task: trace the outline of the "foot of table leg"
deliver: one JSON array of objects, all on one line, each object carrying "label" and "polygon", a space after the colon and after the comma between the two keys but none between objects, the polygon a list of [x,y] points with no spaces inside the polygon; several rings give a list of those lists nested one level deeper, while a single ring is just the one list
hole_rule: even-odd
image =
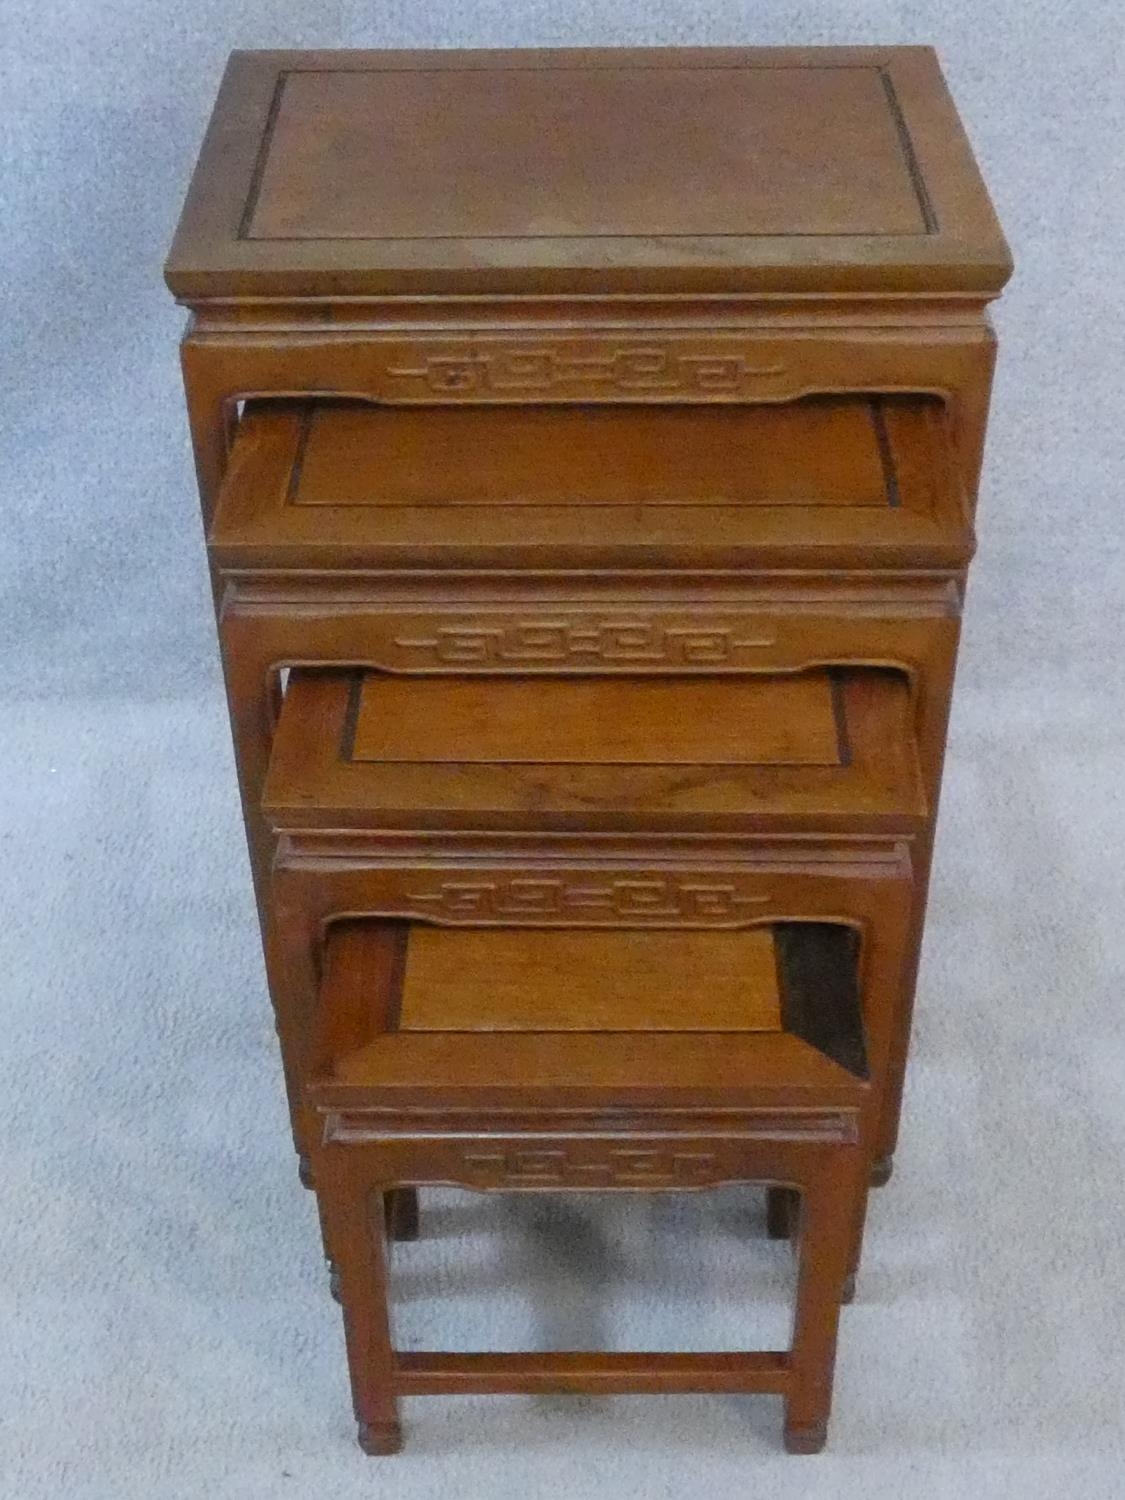
[{"label": "foot of table leg", "polygon": [[893,1168],[893,1154],[877,1159],[872,1166],[870,1180],[871,1186],[878,1187],[885,1185],[891,1179]]},{"label": "foot of table leg", "polygon": [[396,1454],[402,1448],[402,1435],[400,1423],[371,1423],[359,1422],[357,1429],[357,1441],[363,1452],[371,1456]]},{"label": "foot of table leg", "polygon": [[786,1425],[784,1433],[784,1443],[786,1451],[791,1454],[818,1454],[825,1446],[827,1435],[827,1421],[799,1426]]}]

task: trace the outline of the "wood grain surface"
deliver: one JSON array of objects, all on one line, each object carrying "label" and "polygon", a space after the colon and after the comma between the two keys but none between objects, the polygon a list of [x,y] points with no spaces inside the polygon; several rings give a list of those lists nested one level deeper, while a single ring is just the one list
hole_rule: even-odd
[{"label": "wood grain surface", "polygon": [[412,927],[407,945],[398,1027],[403,1031],[766,1031],[779,1029],[781,1013],[773,935],[764,929],[735,932],[459,929]]}]

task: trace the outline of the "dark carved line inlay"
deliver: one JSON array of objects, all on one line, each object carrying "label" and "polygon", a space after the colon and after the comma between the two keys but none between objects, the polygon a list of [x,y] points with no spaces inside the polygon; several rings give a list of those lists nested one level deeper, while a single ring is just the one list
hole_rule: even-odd
[{"label": "dark carved line inlay", "polygon": [[905,163],[918,203],[926,233],[931,235],[939,232],[939,225],[914,148],[905,117],[890,75],[884,67],[877,70],[894,124]]},{"label": "dark carved line inlay", "polygon": [[726,63],[714,60],[696,64],[684,62],[653,64],[616,62],[602,65],[591,62],[563,65],[489,63],[479,66],[406,67],[382,68],[339,67],[329,68],[299,67],[288,69],[287,73],[305,75],[329,74],[334,76],[340,74],[360,75],[426,73],[442,75],[459,72],[486,72],[490,71],[550,73],[577,72],[644,72],[737,71],[750,72],[865,71],[873,67],[878,70],[879,65],[860,63],[833,63],[829,62],[749,64],[739,61]]},{"label": "dark carved line inlay", "polygon": [[261,139],[255,159],[246,200],[235,237],[240,240],[256,237],[250,235],[250,227],[256,210],[262,182],[272,144],[272,139],[280,109],[281,101],[289,72],[284,70],[279,72],[269,104]]},{"label": "dark carved line inlay", "polygon": [[390,993],[387,1011],[386,1028],[387,1032],[396,1032],[400,1029],[403,994],[410,930],[407,924],[402,923],[394,934],[394,945],[391,972],[388,980]]},{"label": "dark carved line inlay", "polygon": [[354,746],[364,678],[364,674],[355,672],[350,685],[344,719],[339,756],[342,763],[351,763],[354,758]]},{"label": "dark carved line inlay", "polygon": [[883,229],[866,228],[847,232],[778,230],[766,232],[729,231],[689,232],[680,231],[672,232],[651,231],[645,234],[630,232],[611,234],[593,232],[577,235],[553,234],[527,234],[484,235],[450,234],[403,235],[338,234],[329,236],[314,234],[281,236],[275,235],[255,235],[239,236],[263,243],[299,244],[314,243],[387,243],[391,244],[422,243],[481,243],[512,241],[524,242],[573,240],[578,241],[658,239],[738,240],[771,239],[855,238],[859,239],[904,238],[901,234]]},{"label": "dark carved line inlay", "polygon": [[[724,231],[705,234],[662,233],[630,234],[589,233],[578,235],[545,234],[495,235],[372,235],[364,234],[310,235],[255,235],[250,233],[285,85],[291,74],[433,72],[478,71],[474,69],[323,69],[297,68],[280,71],[270,103],[236,237],[270,243],[341,243],[352,241],[375,243],[450,242],[502,240],[575,240],[672,238],[728,239],[791,238],[902,238],[877,227],[846,232],[777,230],[769,232]],[[854,64],[749,65],[714,63],[687,70],[710,71],[719,70],[753,72],[802,71],[875,71],[882,85],[927,235],[938,233],[938,223],[890,75],[883,67]],[[537,67],[512,68],[505,71],[544,71]],[[676,71],[685,70],[682,65],[669,65]],[[584,67],[574,66],[569,71],[586,71]],[[547,71],[568,71],[558,67]]]},{"label": "dark carved line inlay", "polygon": [[882,468],[888,507],[900,508],[902,500],[893,449],[887,427],[883,403],[881,397],[874,397],[870,404],[871,418]]},{"label": "dark carved line inlay", "polygon": [[843,689],[843,675],[840,669],[832,668],[829,672],[832,707],[837,738],[837,747],[839,762],[842,767],[847,768],[852,764],[852,749],[849,736]]},{"label": "dark carved line inlay", "polygon": [[287,486],[285,501],[287,506],[296,504],[309,440],[314,418],[315,407],[310,403],[302,409],[297,440]]},{"label": "dark carved line inlay", "polygon": [[499,393],[544,394],[585,384],[626,394],[690,391],[739,393],[751,382],[786,375],[785,363],[760,364],[733,349],[703,353],[680,349],[666,343],[631,344],[617,347],[602,345],[597,354],[579,354],[555,344],[524,344],[465,348],[452,353],[419,353],[416,364],[386,368],[389,377],[422,383],[441,394],[488,388]]}]

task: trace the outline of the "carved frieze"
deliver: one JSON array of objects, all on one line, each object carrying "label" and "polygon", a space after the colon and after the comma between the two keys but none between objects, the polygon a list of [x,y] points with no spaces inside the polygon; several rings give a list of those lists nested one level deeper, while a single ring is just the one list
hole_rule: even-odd
[{"label": "carved frieze", "polygon": [[755,908],[769,903],[769,893],[748,881],[711,880],[690,875],[625,876],[609,878],[578,872],[550,877],[514,876],[438,878],[429,889],[414,888],[404,898],[412,911],[451,921],[484,922],[495,920],[515,921],[612,922],[683,922],[701,926],[738,924]]},{"label": "carved frieze", "polygon": [[635,616],[622,619],[585,617],[573,620],[544,618],[478,621],[468,620],[438,626],[430,632],[395,636],[395,647],[427,662],[466,667],[520,667],[612,665],[708,667],[739,662],[775,643],[774,633],[753,626],[703,622],[696,624],[678,623],[656,617]]},{"label": "carved frieze", "polygon": [[483,1191],[543,1190],[686,1190],[761,1179],[761,1154],[755,1147],[761,1142],[795,1141],[852,1144],[857,1138],[857,1117],[851,1109],[794,1110],[757,1111],[733,1120],[724,1136],[676,1134],[654,1136],[588,1133],[490,1137],[486,1134],[451,1135],[389,1131],[385,1120],[356,1111],[330,1116],[327,1125],[329,1140],[372,1146],[379,1152],[386,1181],[448,1182]]},{"label": "carved frieze", "polygon": [[603,343],[595,352],[583,352],[563,344],[464,345],[439,352],[420,352],[409,364],[390,365],[385,372],[394,394],[409,394],[421,389],[448,397],[523,396],[530,398],[546,396],[665,395],[739,395],[786,373],[783,363],[747,358],[742,352],[730,349],[711,352],[695,347],[648,341],[615,346]]}]

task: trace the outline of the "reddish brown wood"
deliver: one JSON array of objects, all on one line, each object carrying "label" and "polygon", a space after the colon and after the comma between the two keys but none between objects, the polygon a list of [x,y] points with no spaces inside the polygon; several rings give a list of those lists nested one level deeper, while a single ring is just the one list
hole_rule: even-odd
[{"label": "reddish brown wood", "polygon": [[[182,356],[246,826],[297,1141],[312,1150],[317,1119],[301,1101],[326,930],[357,913],[445,923],[739,927],[780,919],[846,920],[858,934],[872,1085],[861,1110],[864,1151],[888,1175],[895,1140],[995,347],[985,308],[1007,279],[1011,261],[934,59],[928,48],[494,53],[255,53],[232,57],[166,270],[170,286],[192,312]],[[475,770],[459,813],[434,766],[390,779],[375,760],[324,777],[324,725],[302,716],[305,761],[284,749],[284,721],[307,696],[298,681],[275,746],[284,670],[303,667],[391,672],[410,686],[433,676],[664,677],[698,683],[833,667],[898,671],[902,686],[864,764],[820,768],[840,793],[794,817],[794,789],[815,767],[752,769],[725,804],[715,785],[661,812],[659,770],[631,803],[608,767],[594,786],[552,777],[556,824],[522,821],[533,787],[497,766]],[[815,1404],[791,1422],[790,1446],[813,1448],[823,1435]],[[364,1419],[370,1446],[394,1443],[393,1418],[380,1408]],[[401,1191],[386,1202],[393,1233],[410,1233],[413,1199]],[[573,792],[599,794],[591,816],[578,817]],[[849,1231],[854,1267],[863,1213]],[[269,818],[261,803],[273,752]]]},{"label": "reddish brown wood", "polygon": [[[973,534],[964,487],[955,465],[946,410],[935,397],[821,397],[786,403],[654,406],[650,404],[371,406],[328,401],[251,403],[239,426],[209,537],[212,558],[226,569],[337,570],[388,567],[486,568],[591,566],[617,569],[707,567],[957,570],[972,558]],[[474,361],[532,359],[479,344]],[[560,349],[549,357],[585,367],[601,356]],[[730,663],[752,669],[753,655]]]},{"label": "reddish brown wood", "polygon": [[[537,929],[533,946],[520,928],[454,929],[422,925],[410,930],[398,1022],[401,1031],[575,1031],[582,1032],[675,1031],[777,1031],[782,1024],[774,942],[763,928],[731,932],[639,929]],[[700,961],[712,967],[713,982],[702,992],[694,981]],[[598,976],[595,987],[582,987],[574,977],[591,969]]]},{"label": "reddish brown wood", "polygon": [[[687,681],[639,675],[628,678],[434,678],[404,683],[369,674],[352,691],[347,743],[339,758],[348,764],[438,766],[496,765],[744,768],[754,766],[841,767],[849,757],[845,688],[824,672],[794,677]],[[901,695],[904,721],[908,699],[903,683]]]},{"label": "reddish brown wood", "polygon": [[396,1452],[401,1443],[394,1389],[394,1370],[390,1336],[384,1206],[383,1196],[350,1171],[338,1153],[319,1152],[314,1159],[316,1190],[328,1243],[334,1248],[333,1263],[339,1278],[339,1299],[345,1311],[346,1342],[360,1443],[368,1453]]},{"label": "reddish brown wood", "polygon": [[278,833],[306,828],[552,831],[834,833],[916,833],[925,827],[926,807],[905,676],[888,671],[818,672],[797,676],[677,680],[508,677],[502,680],[436,678],[417,683],[316,673],[294,674],[281,712],[262,800],[266,815]]},{"label": "reddish brown wood", "polygon": [[[901,976],[910,930],[913,888],[909,848],[900,840],[669,839],[479,836],[340,835],[312,831],[288,836],[279,852],[271,889],[268,947],[281,1033],[296,1076],[307,1076],[324,938],[342,917],[367,915],[456,925],[559,926],[570,929],[620,927],[734,929],[796,919],[846,922],[861,935],[860,975],[872,1083],[865,1128],[874,1132],[903,1001]],[[297,1097],[294,1101],[294,1133],[307,1155],[320,1127]],[[381,992],[360,986],[351,1003],[378,1020]]]},{"label": "reddish brown wood", "polygon": [[395,1381],[403,1395],[502,1394],[516,1392],[523,1394],[666,1394],[700,1392],[785,1393],[791,1385],[791,1358],[783,1352],[715,1353],[709,1354],[548,1352],[484,1354],[444,1354],[406,1351],[396,1354]]},{"label": "reddish brown wood", "polygon": [[[399,962],[387,965],[388,947],[397,941],[381,923],[341,923],[328,941],[308,1097],[322,1118],[312,1149],[317,1192],[339,1281],[360,1442],[367,1452],[390,1452],[400,1444],[396,1399],[401,1395],[513,1392],[664,1393],[691,1391],[773,1392],[785,1396],[785,1444],[794,1452],[814,1451],[826,1436],[839,1307],[870,1166],[859,1127],[870,1084],[820,1051],[837,1043],[813,1030],[809,1041],[785,1032],[691,1034],[458,1031],[444,1036],[394,1030],[410,966],[411,929]],[[451,1183],[484,1191],[692,1191],[743,1180],[773,1182],[800,1193],[800,1262],[791,1350],[732,1354],[594,1353],[463,1354],[394,1351],[388,1320],[382,1196],[400,1184]],[[790,1014],[808,1023],[818,1004],[807,991],[821,968],[839,975],[857,952],[829,928],[806,927],[777,949],[777,967]],[[727,960],[723,947],[697,959],[694,983],[703,988]],[[599,984],[596,950],[573,977],[579,990]],[[859,1057],[864,1046],[854,967],[850,1016]],[[749,975],[750,986],[774,986],[773,974]],[[527,1023],[535,1024],[534,998],[529,996]],[[849,1024],[840,1013],[828,1031]]]},{"label": "reddish brown wood", "polygon": [[931,49],[872,48],[236,53],[231,58],[166,269],[170,287],[182,298],[558,293],[931,291],[996,292],[1010,273],[1010,258]]}]

